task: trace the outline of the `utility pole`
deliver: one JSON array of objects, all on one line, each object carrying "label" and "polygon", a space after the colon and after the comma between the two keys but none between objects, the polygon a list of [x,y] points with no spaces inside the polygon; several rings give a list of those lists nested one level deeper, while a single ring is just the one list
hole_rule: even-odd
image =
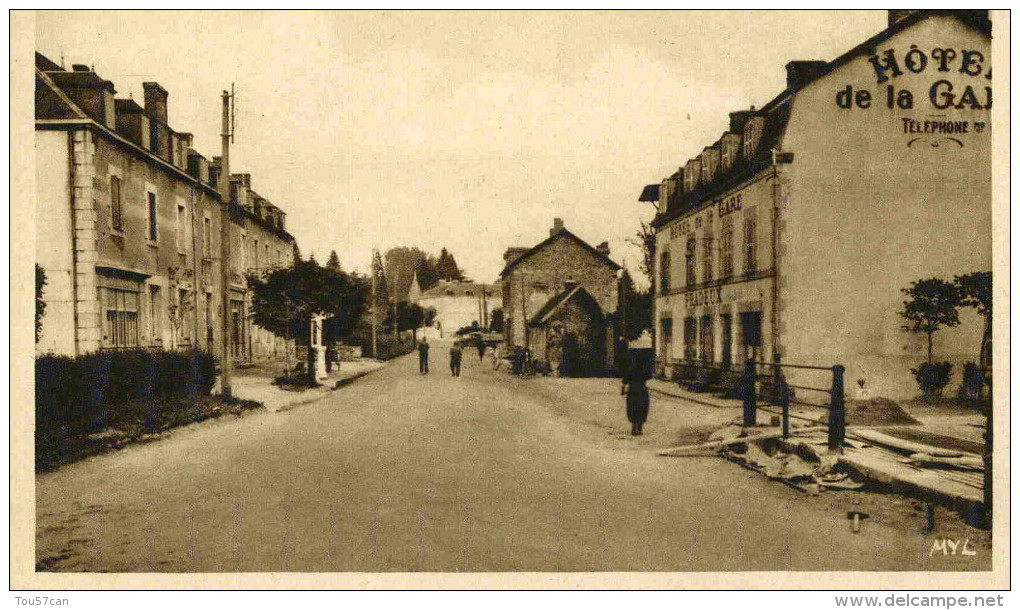
[{"label": "utility pole", "polygon": [[376,251],[373,247],[371,263],[372,285],[371,308],[372,344],[372,349],[373,357],[378,359],[377,344],[377,316],[378,312],[376,307],[377,301],[377,271],[375,263],[375,257]]},{"label": "utility pole", "polygon": [[221,369],[221,391],[224,397],[232,397],[231,327],[232,317],[230,295],[232,214],[230,196],[229,149],[232,138],[231,127],[231,94],[224,90],[221,95],[222,99],[222,153],[220,171],[220,191],[224,211],[220,229],[221,252],[222,316],[222,337],[223,353]]}]

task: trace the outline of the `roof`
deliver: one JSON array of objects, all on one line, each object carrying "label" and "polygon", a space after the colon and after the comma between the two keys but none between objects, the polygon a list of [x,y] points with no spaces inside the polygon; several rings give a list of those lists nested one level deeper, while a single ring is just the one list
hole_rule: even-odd
[{"label": "roof", "polygon": [[[432,298],[449,296],[460,297],[476,297],[481,295],[483,288],[488,296],[495,296],[495,288],[493,284],[482,284],[471,282],[464,282],[440,280],[437,284],[422,292],[420,298]],[[469,296],[468,292],[472,292]],[[447,294],[450,292],[454,294]]]},{"label": "roof", "polygon": [[544,325],[561,307],[571,300],[576,299],[583,299],[593,304],[597,310],[601,313],[601,309],[596,301],[579,283],[568,287],[545,303],[541,309],[531,318],[528,325],[535,326]]},{"label": "roof", "polygon": [[506,264],[506,265],[499,275],[504,278],[511,270],[515,266],[544,248],[551,243],[561,237],[565,237],[576,242],[592,253],[606,264],[610,266],[614,269],[621,269],[622,267],[610,259],[609,257],[579,238],[568,230],[563,228],[538,244]]},{"label": "roof", "polygon": [[645,186],[640,196],[639,201],[642,202],[658,202],[660,189],[660,184],[651,184]]},{"label": "roof", "polygon": [[[732,124],[735,114],[737,119],[761,116],[765,118],[764,130],[752,158],[736,162],[728,169],[718,173],[712,181],[688,193],[675,193],[677,205],[671,200],[666,210],[654,218],[651,225],[657,228],[704,203],[707,198],[714,196],[746,180],[772,163],[771,150],[779,145],[789,117],[789,103],[796,92],[861,55],[873,53],[877,45],[923,20],[938,15],[953,17],[987,36],[991,34],[991,25],[987,18],[987,12],[978,10],[923,9],[915,11],[831,61],[811,73],[808,77],[785,89],[758,111],[739,111],[730,113]],[[646,186],[639,200],[644,202],[649,187]]]}]

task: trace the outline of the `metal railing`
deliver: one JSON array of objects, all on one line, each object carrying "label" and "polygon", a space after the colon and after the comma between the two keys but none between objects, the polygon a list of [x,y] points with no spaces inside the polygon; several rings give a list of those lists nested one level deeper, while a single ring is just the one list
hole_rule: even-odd
[{"label": "metal railing", "polygon": [[[672,364],[674,372],[670,379],[695,391],[716,389],[741,399],[743,406],[743,425],[747,427],[756,425],[758,410],[780,415],[783,438],[789,438],[790,418],[819,423],[818,419],[789,413],[791,405],[825,410],[828,414],[824,423],[828,430],[828,446],[830,450],[839,450],[844,443],[846,427],[846,409],[843,377],[845,369],[842,365],[822,366],[760,362],[748,358],[742,371],[719,364],[686,360]],[[826,387],[788,383],[786,372],[801,371],[798,375],[802,377],[812,372],[825,374]],[[772,410],[772,406],[780,406],[779,412]]]}]

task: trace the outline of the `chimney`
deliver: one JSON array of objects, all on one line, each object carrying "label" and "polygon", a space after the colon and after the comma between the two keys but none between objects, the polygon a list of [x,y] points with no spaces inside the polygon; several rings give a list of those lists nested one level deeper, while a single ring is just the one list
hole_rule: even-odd
[{"label": "chimney", "polygon": [[154,119],[165,124],[168,124],[167,115],[167,104],[168,92],[155,82],[143,82],[144,96],[144,106],[147,113]]},{"label": "chimney", "polygon": [[890,27],[916,11],[916,9],[891,9],[887,11],[888,17],[888,26]]},{"label": "chimney", "polygon": [[729,133],[743,134],[744,128],[747,121],[754,113],[753,109],[751,110],[743,110],[729,113],[730,121]]},{"label": "chimney", "polygon": [[564,230],[564,224],[562,218],[554,218],[553,228],[550,231],[550,237],[555,235],[560,232]]},{"label": "chimney", "polygon": [[149,118],[138,104],[131,99],[115,99],[115,125],[116,131],[130,141],[147,150],[150,150],[150,129]]},{"label": "chimney", "polygon": [[800,61],[791,61],[786,64],[787,80],[787,89],[793,89],[798,88],[806,84],[815,78],[827,67],[828,63],[824,61],[816,60],[802,60]]},{"label": "chimney", "polygon": [[610,249],[608,243],[604,241],[599,244],[596,249],[599,253],[607,257],[610,255]]}]

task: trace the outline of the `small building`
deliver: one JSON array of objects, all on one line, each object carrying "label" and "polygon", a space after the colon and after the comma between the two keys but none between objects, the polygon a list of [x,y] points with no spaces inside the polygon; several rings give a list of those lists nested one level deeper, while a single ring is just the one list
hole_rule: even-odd
[{"label": "small building", "polygon": [[546,362],[556,371],[562,367],[565,374],[578,375],[600,374],[614,370],[617,354],[617,313],[619,309],[619,265],[610,259],[608,242],[593,247],[566,229],[561,219],[556,218],[548,239],[531,248],[509,247],[504,256],[505,266],[501,274],[503,293],[504,335],[507,348],[526,347],[535,359]]},{"label": "small building", "polygon": [[262,333],[250,329],[245,273],[290,264],[294,240],[286,231],[282,211],[250,199],[245,188],[236,189],[227,213],[220,192],[221,168],[216,156],[211,162],[192,147],[192,134],[173,130],[168,123],[168,92],[155,82],[144,82],[144,107],[131,99],[116,99],[114,85],[83,64],[67,70],[37,52],[35,71],[35,132],[37,236],[35,258],[48,277],[43,296],[47,306],[36,352],[74,356],[101,350],[199,348],[221,356],[223,311],[221,262],[221,228],[228,221],[232,240],[231,307],[233,359],[241,361],[283,353],[278,342],[257,349],[251,342]]},{"label": "small building", "polygon": [[[698,362],[736,368],[747,358],[782,363],[846,367],[847,393],[866,387],[869,394],[899,399],[919,393],[910,370],[926,359],[924,336],[903,331],[901,290],[917,280],[934,277],[952,280],[955,275],[991,270],[991,27],[986,10],[893,10],[887,28],[832,61],[790,61],[786,66],[787,88],[761,108],[730,112],[727,132],[657,185],[646,186],[639,199],[656,202],[655,326],[658,370],[668,374],[684,363]],[[957,379],[965,361],[977,361],[984,321],[975,313],[961,312],[962,325],[936,333],[936,356],[954,363]]]},{"label": "small building", "polygon": [[467,281],[450,281],[442,280],[422,292],[416,274],[408,295],[409,301],[425,308],[435,308],[436,314],[432,327],[421,329],[424,335],[432,339],[453,337],[457,330],[476,324],[483,329],[487,328],[496,293],[496,287],[492,284],[484,284]]}]

